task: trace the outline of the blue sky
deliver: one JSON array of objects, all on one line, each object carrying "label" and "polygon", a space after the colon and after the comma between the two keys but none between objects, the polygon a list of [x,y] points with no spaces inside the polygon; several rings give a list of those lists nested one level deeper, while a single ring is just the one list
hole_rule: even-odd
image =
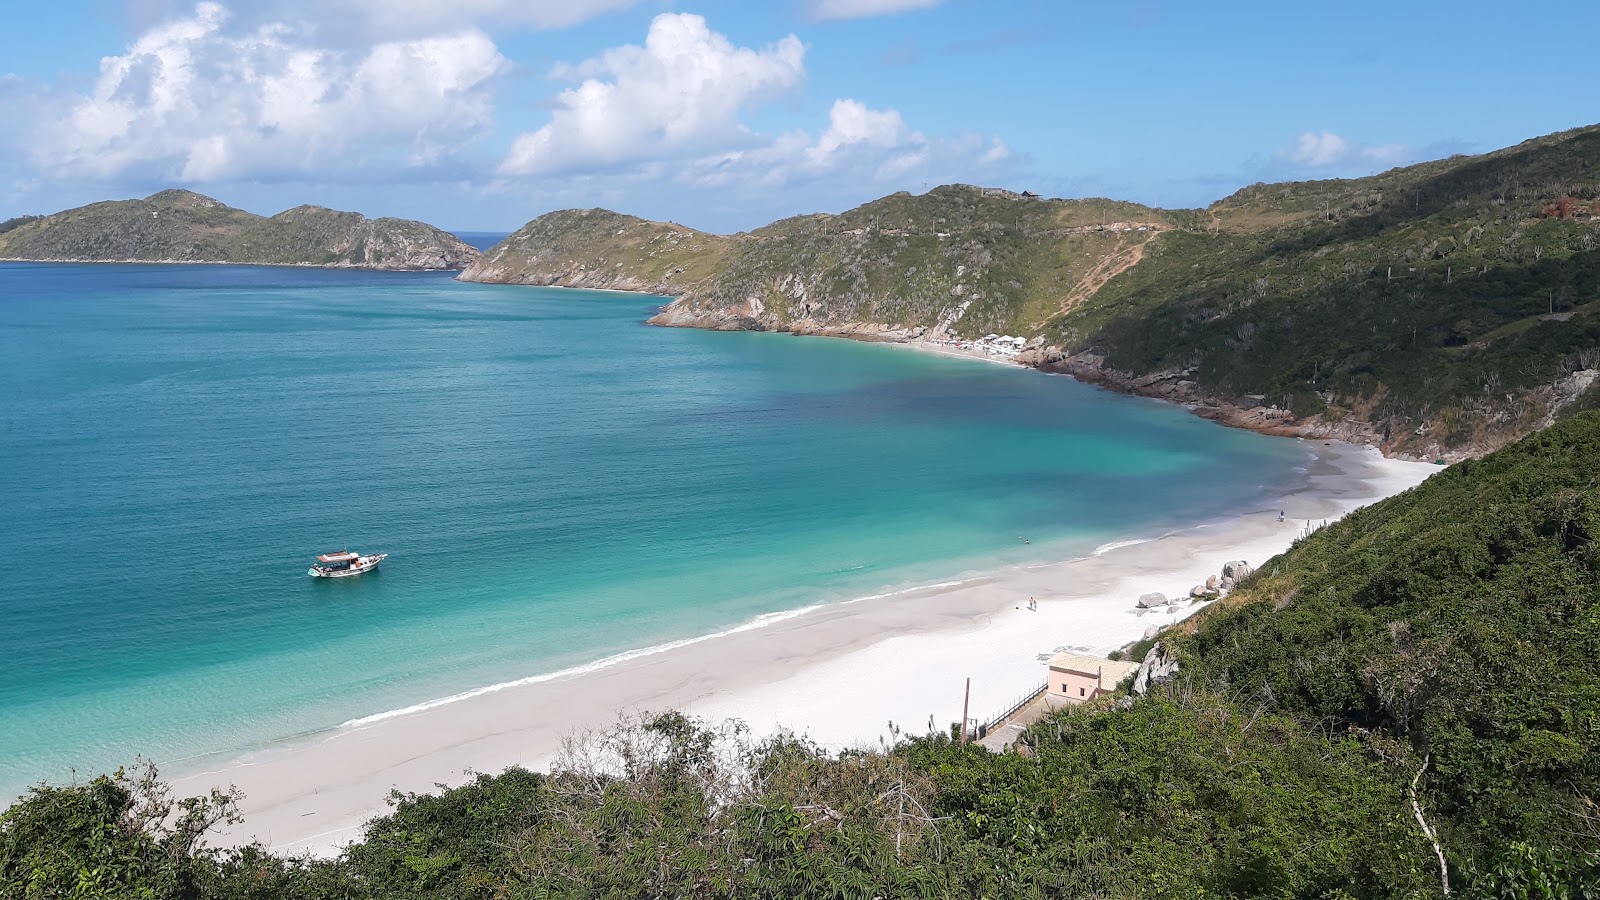
[{"label": "blue sky", "polygon": [[552,208],[600,206],[726,233],[792,214],[842,210],[885,194],[958,180],[1068,197],[1107,196],[1169,206],[1203,206],[1253,181],[1356,176],[1456,152],[1483,152],[1541,134],[1600,121],[1580,47],[1600,30],[1600,3],[1565,0],[1523,4],[1389,0],[1383,3],[897,0],[666,1],[658,0],[13,0],[0,50],[0,218],[184,186],[264,214],[304,202],[422,219],[454,230],[509,230]]}]

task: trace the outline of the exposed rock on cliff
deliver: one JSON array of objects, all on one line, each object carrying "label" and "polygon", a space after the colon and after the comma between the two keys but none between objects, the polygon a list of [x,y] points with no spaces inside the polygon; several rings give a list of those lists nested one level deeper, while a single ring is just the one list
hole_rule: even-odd
[{"label": "exposed rock on cliff", "polygon": [[735,239],[705,233],[674,224],[654,222],[601,209],[557,211],[541,216],[493,247],[459,276],[462,281],[636,291],[672,295],[680,294],[705,280],[717,267]]},{"label": "exposed rock on cliff", "polygon": [[1168,682],[1176,676],[1179,670],[1179,662],[1164,643],[1158,641],[1149,650],[1140,666],[1135,673],[1131,688],[1131,694],[1135,696],[1146,695],[1152,687]]},{"label": "exposed rock on cliff", "polygon": [[1482,156],[1452,157],[1360,179],[1251,186],[1202,210],[1165,211],[1106,200],[1052,200],[963,185],[944,186],[919,196],[895,194],[838,215],[800,216],[725,238],[597,210],[554,213],[533,222],[463,276],[471,280],[650,290],[677,298],[651,321],[662,325],[820,334],[875,340],[972,341],[990,333],[1025,338],[1016,361],[1118,390],[1189,405],[1200,416],[1261,432],[1372,443],[1393,455],[1450,460],[1483,454],[1574,411],[1600,405],[1600,391],[1587,371],[1600,369],[1600,190],[1600,126],[1546,136]]},{"label": "exposed rock on cliff", "polygon": [[265,218],[186,190],[165,190],[142,200],[102,202],[30,220],[0,233],[0,258],[51,261],[133,262],[200,262],[412,270],[457,270],[477,258],[477,251],[452,235],[420,222],[389,218],[370,219],[358,214],[305,205]]}]

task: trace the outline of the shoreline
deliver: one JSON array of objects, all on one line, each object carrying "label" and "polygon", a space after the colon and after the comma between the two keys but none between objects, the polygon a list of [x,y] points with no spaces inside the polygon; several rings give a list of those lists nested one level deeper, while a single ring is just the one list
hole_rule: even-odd
[{"label": "shoreline", "polygon": [[223,266],[341,270],[410,273],[432,273],[461,272],[465,269],[441,268],[364,266],[333,263],[326,264],[308,263],[277,263],[209,260],[189,260],[169,259],[159,260],[137,259],[111,260],[89,259],[45,259],[0,257],[0,263],[55,265],[168,265]]},{"label": "shoreline", "polygon": [[[424,792],[513,765],[543,769],[570,735],[609,724],[627,712],[673,708],[711,719],[740,718],[760,734],[787,727],[831,748],[877,744],[893,720],[910,734],[960,719],[961,680],[973,676],[972,713],[983,718],[1041,682],[1044,672],[1036,657],[1062,646],[1103,654],[1142,637],[1150,626],[1186,619],[1205,604],[1135,614],[1134,599],[1150,589],[1180,596],[1232,558],[1258,565],[1285,549],[1307,523],[1334,518],[1361,504],[1408,488],[1438,469],[1431,465],[1386,460],[1369,448],[1330,443],[1311,446],[1305,474],[1268,508],[1143,539],[1111,541],[1085,556],[1012,567],[945,582],[759,617],[716,633],[625,653],[559,672],[537,675],[350,721],[339,728],[242,755],[208,771],[168,772],[180,797],[233,783],[245,792],[245,823],[222,836],[225,841],[259,840],[278,852],[329,854],[358,836],[366,820],[385,813],[388,791]],[[1039,612],[1026,610],[1028,597],[1038,597]],[[1288,522],[1276,522],[1279,508],[1289,511]]]}]

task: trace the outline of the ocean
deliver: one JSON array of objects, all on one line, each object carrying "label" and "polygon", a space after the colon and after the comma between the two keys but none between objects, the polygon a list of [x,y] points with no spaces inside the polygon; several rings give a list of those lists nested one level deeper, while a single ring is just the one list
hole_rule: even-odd
[{"label": "ocean", "polygon": [[[806,608],[1068,555],[1261,507],[1306,461],[1296,442],[1222,428],[1176,408],[1013,367],[834,339],[654,328],[643,324],[663,297],[459,283],[448,275],[254,267],[0,264],[0,789],[8,799],[33,782],[89,775],[146,755],[167,766],[239,753],[476,688],[590,666],[621,654],[772,620]],[[392,554],[377,572],[339,581],[306,577],[314,554],[342,548]]]}]

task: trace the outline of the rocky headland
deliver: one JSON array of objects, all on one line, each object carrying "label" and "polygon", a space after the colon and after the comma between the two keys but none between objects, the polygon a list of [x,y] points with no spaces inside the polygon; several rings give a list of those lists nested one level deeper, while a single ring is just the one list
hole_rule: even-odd
[{"label": "rocky headland", "polygon": [[267,217],[231,207],[212,198],[185,190],[164,190],[141,200],[105,201],[47,216],[23,217],[0,224],[0,259],[51,262],[220,263],[398,270],[460,270],[478,258],[478,251],[447,232],[417,221],[388,218],[370,219],[360,214],[304,205]]},{"label": "rocky headland", "polygon": [[1104,199],[1063,200],[961,184],[892,195],[840,214],[796,216],[743,234],[720,236],[601,210],[561,211],[534,220],[463,273],[465,280],[645,291],[673,297],[651,324],[724,330],[758,330],[925,344],[934,348],[981,344],[986,336],[1021,335],[1024,344],[989,354],[1119,391],[1182,403],[1208,419],[1263,432],[1373,444],[1392,456],[1431,460],[1475,457],[1600,402],[1600,299],[1600,181],[1600,126],[1541,137],[1481,156],[1456,156],[1359,179],[1252,185],[1202,210],[1164,210]]}]

